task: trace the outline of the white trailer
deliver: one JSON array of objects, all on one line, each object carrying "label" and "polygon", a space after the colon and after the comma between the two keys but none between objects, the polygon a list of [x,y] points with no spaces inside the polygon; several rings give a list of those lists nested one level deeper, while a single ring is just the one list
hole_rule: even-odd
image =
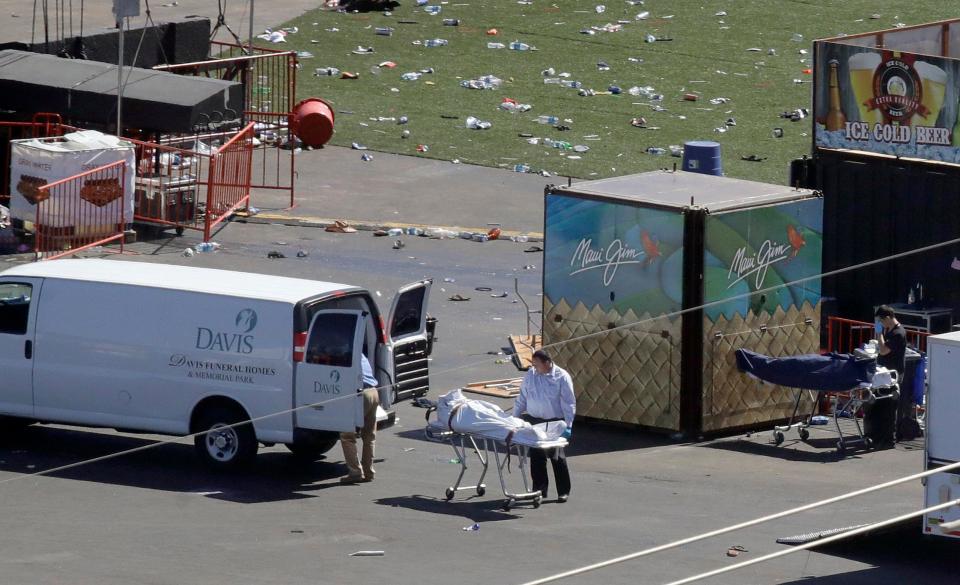
[{"label": "white trailer", "polygon": [[[926,430],[925,467],[929,470],[960,462],[960,331],[928,337],[927,343],[929,362],[928,391],[926,405]],[[925,483],[925,508],[960,498],[960,469],[928,476]],[[923,533],[960,539],[960,506],[953,506],[924,516]]]},{"label": "white trailer", "polygon": [[[220,270],[130,262],[86,259],[53,261],[19,266],[0,274],[0,425],[10,426],[40,421],[178,435],[208,431],[194,440],[199,455],[214,466],[233,467],[252,461],[260,444],[286,443],[295,454],[313,458],[335,446],[339,432],[352,431],[363,425],[361,354],[368,357],[379,383],[382,407],[389,410],[396,394],[425,393],[428,377],[426,308],[431,280],[404,286],[396,295],[389,320],[385,323],[371,294],[359,286]],[[226,426],[252,419],[252,425]]]}]

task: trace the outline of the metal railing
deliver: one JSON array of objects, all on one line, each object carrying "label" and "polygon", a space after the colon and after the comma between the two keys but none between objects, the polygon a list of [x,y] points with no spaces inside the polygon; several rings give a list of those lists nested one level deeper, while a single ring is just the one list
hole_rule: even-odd
[{"label": "metal railing", "polygon": [[[874,324],[867,322],[830,316],[827,322],[827,342],[826,347],[828,352],[849,353],[875,337],[874,332]],[[920,352],[926,352],[927,340],[929,333],[904,326],[906,333],[908,345]]]},{"label": "metal railing", "polygon": [[[186,75],[203,76],[242,83],[244,91],[243,122],[255,122],[255,134],[260,143],[251,176],[252,188],[290,191],[289,206],[295,206],[295,139],[290,128],[296,96],[297,55],[292,51],[281,51],[215,41],[211,43],[211,52],[217,56],[207,61],[158,66],[154,69]],[[198,130],[216,130],[217,121],[208,121],[207,127]]]},{"label": "metal railing", "polygon": [[254,124],[250,123],[215,152],[211,162],[207,189],[206,212],[204,218],[204,241],[209,241],[212,229],[239,209],[248,207],[250,199]]},{"label": "metal railing", "polygon": [[36,206],[34,229],[35,252],[37,259],[55,259],[116,241],[120,243],[119,252],[123,252],[125,234],[126,176],[126,161],[120,160],[61,180],[39,186],[24,184],[20,190],[28,200],[33,200]]},{"label": "metal railing", "polygon": [[127,139],[135,145],[137,162],[135,202],[135,220],[140,223],[162,227],[174,227],[180,234],[186,229],[203,231],[204,241],[208,241],[214,228],[238,209],[249,205],[250,198],[254,124],[250,123],[238,132],[214,132],[186,137],[168,137],[161,143]]}]

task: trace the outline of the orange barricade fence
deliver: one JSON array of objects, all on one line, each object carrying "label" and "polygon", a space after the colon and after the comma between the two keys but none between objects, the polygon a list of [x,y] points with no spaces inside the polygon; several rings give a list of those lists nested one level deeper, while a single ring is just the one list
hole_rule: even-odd
[{"label": "orange barricade fence", "polygon": [[254,124],[250,123],[215,152],[211,164],[208,182],[204,235],[204,241],[209,241],[212,229],[238,209],[249,207],[251,184],[252,158],[254,131]]},{"label": "orange barricade fence", "polygon": [[[873,323],[830,316],[827,323],[827,348],[828,352],[852,353],[854,349],[861,346],[875,336]],[[926,352],[928,332],[905,327],[908,345],[920,352]]]},{"label": "orange barricade fence", "polygon": [[[253,188],[284,190],[290,191],[289,203],[292,208],[295,203],[295,140],[290,128],[296,96],[297,55],[292,51],[279,51],[255,47],[251,50],[248,46],[214,41],[210,49],[217,56],[209,61],[158,66],[154,69],[187,75],[203,76],[239,82],[244,86],[244,102],[243,121],[255,123],[254,132],[261,146],[256,149],[251,175],[251,183]],[[212,131],[216,128],[218,122],[212,119],[208,125]]]},{"label": "orange barricade fence", "polygon": [[205,241],[209,240],[212,229],[238,209],[247,207],[250,199],[254,123],[250,123],[238,132],[226,132],[165,138],[162,144],[129,139],[136,147],[137,171],[135,195],[135,220],[139,223],[163,227],[173,227],[181,234],[185,228],[203,231]]},{"label": "orange barricade fence", "polygon": [[9,206],[10,202],[10,141],[22,139],[44,137],[59,136],[63,134],[65,130],[73,130],[63,125],[59,114],[43,113],[37,113],[31,122],[17,122],[5,121],[0,123],[0,161],[3,165],[0,169],[0,205]]},{"label": "orange barricade fence", "polygon": [[126,162],[121,160],[55,182],[35,187],[29,194],[36,204],[36,217],[34,223],[35,252],[38,259],[48,260],[70,255],[90,248],[118,241],[122,253],[124,242],[126,200],[124,196],[126,183]]}]

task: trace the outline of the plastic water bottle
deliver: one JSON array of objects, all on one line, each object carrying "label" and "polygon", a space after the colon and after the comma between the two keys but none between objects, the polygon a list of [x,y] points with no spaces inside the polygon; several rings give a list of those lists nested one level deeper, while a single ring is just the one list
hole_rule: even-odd
[{"label": "plastic water bottle", "polygon": [[409,72],[401,75],[401,79],[405,81],[414,81],[420,78],[422,74],[417,72]]},{"label": "plastic water bottle", "polygon": [[323,68],[317,68],[315,71],[315,76],[336,76],[340,74],[340,70],[334,67],[327,67]]},{"label": "plastic water bottle", "polygon": [[527,51],[531,49],[531,46],[525,43],[518,41],[514,41],[510,43],[509,47],[511,50],[522,51]]},{"label": "plastic water bottle", "polygon": [[536,120],[538,123],[546,125],[554,125],[558,124],[559,120],[556,116],[540,115]]},{"label": "plastic water bottle", "polygon": [[196,245],[195,248],[197,253],[211,253],[215,251],[220,248],[220,245],[214,242],[203,242]]},{"label": "plastic water bottle", "polygon": [[579,88],[583,85],[578,81],[568,80],[561,80],[561,85],[568,88]]},{"label": "plastic water bottle", "polygon": [[431,39],[424,41],[424,47],[437,47],[444,46],[448,45],[448,41],[445,39],[441,39],[437,38],[435,39]]},{"label": "plastic water bottle", "polygon": [[487,48],[490,49],[500,49],[507,48],[505,47],[507,46],[502,43],[498,42],[488,42],[487,44]]},{"label": "plastic water bottle", "polygon": [[424,11],[431,15],[436,15],[440,13],[443,7],[439,6],[428,5],[424,7]]},{"label": "plastic water bottle", "polygon": [[388,236],[393,237],[399,236],[403,235],[403,229],[401,228],[392,228],[388,230]]},{"label": "plastic water bottle", "polygon": [[444,19],[441,23],[445,26],[459,26],[460,22],[459,19]]},{"label": "plastic water bottle", "polygon": [[544,78],[543,83],[546,84],[561,84],[562,80],[557,77],[548,78],[550,77]]}]

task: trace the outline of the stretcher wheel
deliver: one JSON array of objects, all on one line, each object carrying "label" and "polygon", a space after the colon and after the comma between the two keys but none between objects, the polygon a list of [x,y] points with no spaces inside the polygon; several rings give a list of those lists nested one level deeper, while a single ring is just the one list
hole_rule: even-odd
[{"label": "stretcher wheel", "polygon": [[184,232],[184,227],[180,226],[179,226],[175,228],[175,232],[177,236],[182,236]]},{"label": "stretcher wheel", "polygon": [[452,500],[455,494],[455,490],[451,487],[448,487],[445,492],[445,499],[449,501],[450,500]]},{"label": "stretcher wheel", "polygon": [[867,449],[872,449],[874,446],[874,442],[872,438],[868,437],[864,439],[864,444]]},{"label": "stretcher wheel", "polygon": [[803,442],[808,440],[810,435],[809,432],[806,428],[803,428],[799,429],[799,434],[800,438]]},{"label": "stretcher wheel", "polygon": [[537,496],[533,501],[533,507],[536,509],[540,507],[541,503],[541,497]]},{"label": "stretcher wheel", "polygon": [[481,485],[477,487],[476,492],[478,496],[484,496],[486,491],[485,486]]},{"label": "stretcher wheel", "polygon": [[785,437],[783,433],[779,431],[775,431],[774,436],[776,446],[777,445],[779,445],[783,443],[785,439]]},{"label": "stretcher wheel", "polygon": [[503,510],[505,511],[509,511],[512,507],[513,501],[512,499],[509,499],[504,502],[503,506]]},{"label": "stretcher wheel", "polygon": [[837,442],[837,447],[838,453],[843,454],[845,451],[845,444],[842,440]]}]

